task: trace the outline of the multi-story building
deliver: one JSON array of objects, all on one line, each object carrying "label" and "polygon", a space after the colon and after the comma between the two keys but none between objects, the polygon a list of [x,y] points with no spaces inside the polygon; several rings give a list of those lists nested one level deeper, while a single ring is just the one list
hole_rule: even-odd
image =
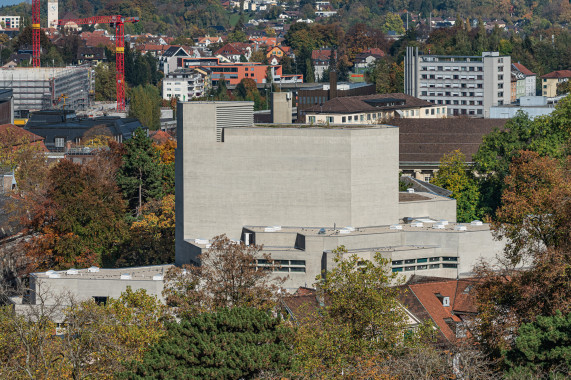
[{"label": "multi-story building", "polygon": [[333,53],[333,57],[336,61],[337,57],[337,51],[330,49],[318,49],[312,51],[311,60],[313,65],[314,73],[315,80],[321,80],[325,71],[330,67],[331,54]]},{"label": "multi-story building", "polygon": [[174,97],[182,101],[187,101],[197,97],[203,96],[210,87],[210,72],[205,68],[198,67],[200,68],[180,69],[173,71],[166,75],[163,81],[162,93],[163,99],[170,99]]},{"label": "multi-story building", "polygon": [[271,80],[276,83],[303,83],[303,76],[294,74],[282,74],[282,65],[266,65],[256,62],[238,62],[230,63],[220,62],[220,59],[214,57],[204,58],[178,58],[177,65],[180,68],[203,67],[211,71],[212,86],[217,86],[219,81],[223,77],[227,85],[232,86],[239,84],[242,79],[247,78],[253,79],[258,84],[262,84],[269,83],[268,75],[272,76]]},{"label": "multi-story building", "polygon": [[[0,29],[4,29],[4,28],[8,29],[15,28],[19,28],[20,26],[20,16],[0,16]],[[3,27],[1,26],[3,23]]]},{"label": "multi-story building", "polygon": [[568,81],[571,77],[571,70],[558,70],[544,75],[540,77],[541,79],[542,91],[542,95],[548,97],[553,97],[557,96],[557,85],[563,82]]},{"label": "multi-story building", "polygon": [[511,99],[511,56],[500,56],[498,52],[483,52],[481,56],[459,56],[429,55],[419,54],[418,48],[408,47],[406,52],[405,63],[405,93],[412,96],[440,105],[447,105],[448,116],[458,116],[463,115],[475,117],[489,117],[489,110],[491,106],[509,104]]}]

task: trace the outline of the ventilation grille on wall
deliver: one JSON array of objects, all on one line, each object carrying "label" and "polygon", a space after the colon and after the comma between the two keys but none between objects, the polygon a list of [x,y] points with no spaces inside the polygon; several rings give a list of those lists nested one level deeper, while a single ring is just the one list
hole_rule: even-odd
[{"label": "ventilation grille on wall", "polygon": [[224,140],[223,129],[229,127],[244,127],[253,125],[253,105],[241,105],[235,106],[229,105],[227,106],[218,106],[216,109],[216,132],[217,142],[223,142]]}]

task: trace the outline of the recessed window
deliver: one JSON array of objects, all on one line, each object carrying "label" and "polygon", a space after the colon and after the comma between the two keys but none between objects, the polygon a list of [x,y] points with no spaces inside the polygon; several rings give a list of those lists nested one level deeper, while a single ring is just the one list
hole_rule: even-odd
[{"label": "recessed window", "polygon": [[430,258],[429,259],[430,262],[435,262],[440,261],[440,257],[432,257]]},{"label": "recessed window", "polygon": [[346,122],[346,118],[344,115],[342,118],[342,122],[345,123]]},{"label": "recessed window", "polygon": [[405,271],[413,271],[415,270],[415,266],[408,266],[410,267],[405,267]]},{"label": "recessed window", "polygon": [[402,265],[403,263],[403,261],[401,260],[394,260],[396,261],[392,261],[392,265]]},{"label": "recessed window", "polygon": [[56,137],[55,140],[55,144],[56,148],[63,148],[65,144],[65,138],[63,137]]},{"label": "recessed window", "polygon": [[405,264],[414,264],[416,262],[415,259],[407,259],[409,260],[405,260]]}]

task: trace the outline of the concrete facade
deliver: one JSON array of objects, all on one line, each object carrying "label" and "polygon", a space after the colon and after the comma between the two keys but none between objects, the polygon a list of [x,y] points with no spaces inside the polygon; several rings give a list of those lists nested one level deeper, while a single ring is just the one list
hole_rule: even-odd
[{"label": "concrete facade", "polygon": [[501,56],[496,52],[483,52],[481,56],[454,56],[424,55],[418,53],[418,48],[409,47],[406,52],[405,61],[405,93],[433,103],[447,105],[448,116],[457,115],[466,115],[474,117],[489,117],[489,107],[498,105],[509,104],[511,100],[511,56]]},{"label": "concrete facade", "polygon": [[45,295],[45,304],[54,304],[58,298],[63,295],[65,304],[65,295],[69,295],[80,301],[91,299],[102,302],[109,298],[119,298],[129,285],[133,289],[145,289],[148,294],[156,295],[163,302],[162,292],[164,285],[163,279],[165,274],[172,265],[158,265],[154,266],[111,269],[105,269],[94,267],[82,269],[73,269],[61,271],[51,271],[34,273],[30,274],[30,293],[29,304],[38,304],[37,294]]},{"label": "concrete facade", "polygon": [[[210,239],[223,233],[238,243],[264,245],[263,253],[269,253],[281,266],[274,271],[276,277],[287,277],[284,287],[292,291],[301,286],[312,286],[316,276],[335,266],[333,250],[341,245],[361,257],[370,259],[376,251],[391,261],[391,270],[406,275],[419,274],[452,278],[470,275],[472,268],[480,258],[492,259],[503,249],[503,242],[494,242],[489,226],[480,222],[465,225],[456,223],[456,200],[430,192],[398,193],[398,128],[384,125],[373,126],[363,125],[351,127],[338,125],[322,126],[266,125],[252,124],[252,102],[194,102],[178,104],[178,143],[176,158],[176,265],[198,263],[198,255],[210,247]],[[269,264],[261,256],[256,265],[263,267]]]},{"label": "concrete facade", "polygon": [[[345,128],[296,127],[268,125],[254,125],[249,118],[249,124],[224,127],[221,138],[217,133],[221,128],[216,114],[226,107],[235,108],[231,113],[252,112],[252,102],[179,103],[178,127],[177,170],[177,184],[177,212],[183,212],[182,219],[177,213],[177,223],[184,223],[182,240],[177,235],[177,244],[187,239],[202,238],[208,239],[223,233],[232,238],[239,238],[243,225],[334,226],[363,226],[394,223],[398,220],[398,193],[392,190],[397,188],[398,156],[398,128],[383,126]],[[192,190],[192,196],[188,196],[187,189]]]}]

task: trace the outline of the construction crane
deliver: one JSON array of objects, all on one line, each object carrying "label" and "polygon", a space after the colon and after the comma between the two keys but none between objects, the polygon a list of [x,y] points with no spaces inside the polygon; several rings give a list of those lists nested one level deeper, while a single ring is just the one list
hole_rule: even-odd
[{"label": "construction crane", "polygon": [[32,62],[34,68],[40,68],[40,0],[32,0],[32,33],[33,47]]},{"label": "construction crane", "polygon": [[139,22],[139,17],[125,17],[118,15],[114,15],[112,16],[100,16],[78,19],[68,19],[58,20],[58,26],[64,26],[69,23],[74,23],[77,25],[84,25],[107,24],[115,25],[116,66],[117,111],[125,111],[125,79],[124,56],[124,22],[134,23]]}]

